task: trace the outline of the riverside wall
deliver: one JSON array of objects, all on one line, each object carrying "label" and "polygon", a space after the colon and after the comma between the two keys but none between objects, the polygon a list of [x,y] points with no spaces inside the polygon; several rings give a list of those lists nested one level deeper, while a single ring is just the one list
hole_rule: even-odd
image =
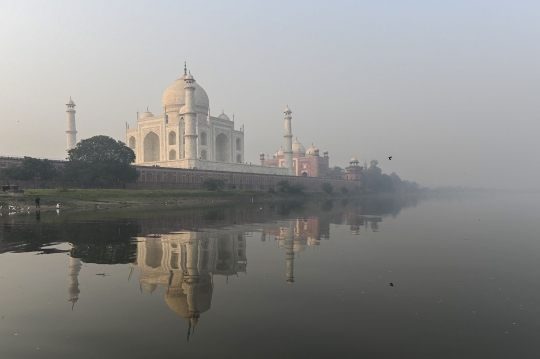
[{"label": "riverside wall", "polygon": [[[202,189],[204,181],[209,178],[222,179],[226,184],[226,190],[244,190],[265,191],[276,187],[279,182],[285,180],[292,184],[301,184],[309,191],[319,191],[323,183],[330,183],[336,191],[344,187],[350,190],[361,185],[361,181],[354,181],[337,178],[328,178],[306,177],[266,174],[192,169],[171,168],[164,167],[135,166],[140,175],[137,181],[133,183],[110,183],[99,188],[119,188],[152,190],[153,189]],[[23,158],[11,157],[0,157],[0,182],[4,184],[18,184],[21,189],[42,188],[43,184],[38,181],[17,181],[9,180],[3,176],[2,169],[11,166],[19,165]],[[81,184],[74,182],[51,181],[44,185],[48,188],[85,188]],[[56,161],[58,165],[63,165],[63,161]]]}]

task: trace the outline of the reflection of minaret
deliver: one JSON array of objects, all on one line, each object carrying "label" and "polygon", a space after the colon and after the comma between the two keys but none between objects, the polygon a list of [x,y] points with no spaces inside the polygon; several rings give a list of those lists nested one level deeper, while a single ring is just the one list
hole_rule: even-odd
[{"label": "reflection of minaret", "polygon": [[78,275],[82,267],[82,263],[80,259],[76,258],[70,257],[70,261],[69,272],[70,286],[69,284],[68,290],[70,297],[69,301],[72,303],[72,310],[74,305],[78,300],[78,294],[80,293],[78,279]]},{"label": "reflection of minaret", "polygon": [[294,223],[291,221],[289,221],[288,225],[285,229],[285,240],[284,247],[286,251],[287,272],[286,270],[287,281],[291,285],[294,281],[294,258],[295,254],[294,249]]}]

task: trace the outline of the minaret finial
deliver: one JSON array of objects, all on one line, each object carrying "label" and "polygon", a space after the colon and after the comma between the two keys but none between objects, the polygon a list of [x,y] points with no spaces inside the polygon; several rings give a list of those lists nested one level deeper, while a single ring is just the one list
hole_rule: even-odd
[{"label": "minaret finial", "polygon": [[147,113],[148,111],[148,105],[147,107]]},{"label": "minaret finial", "polygon": [[184,65],[184,75],[187,75],[187,63],[185,60]]}]

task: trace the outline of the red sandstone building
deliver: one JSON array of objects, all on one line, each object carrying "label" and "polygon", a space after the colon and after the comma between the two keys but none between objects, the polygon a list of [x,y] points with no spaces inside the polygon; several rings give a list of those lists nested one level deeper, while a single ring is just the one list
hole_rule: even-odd
[{"label": "red sandstone building", "polygon": [[[329,162],[328,151],[324,150],[322,158],[319,153],[319,149],[313,146],[313,145],[306,151],[303,145],[296,140],[292,145],[292,154],[294,175],[306,177],[324,177],[328,175],[329,169]],[[277,167],[284,167],[285,165],[284,151],[280,149],[274,154],[272,159],[266,159],[264,153],[260,153],[260,163],[262,166]]]}]

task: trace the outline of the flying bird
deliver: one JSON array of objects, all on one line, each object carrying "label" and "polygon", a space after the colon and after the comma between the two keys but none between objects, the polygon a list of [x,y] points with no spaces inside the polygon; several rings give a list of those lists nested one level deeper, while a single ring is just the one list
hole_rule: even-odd
[{"label": "flying bird", "polygon": [[387,157],[389,158],[390,161],[392,158],[392,156]]}]

